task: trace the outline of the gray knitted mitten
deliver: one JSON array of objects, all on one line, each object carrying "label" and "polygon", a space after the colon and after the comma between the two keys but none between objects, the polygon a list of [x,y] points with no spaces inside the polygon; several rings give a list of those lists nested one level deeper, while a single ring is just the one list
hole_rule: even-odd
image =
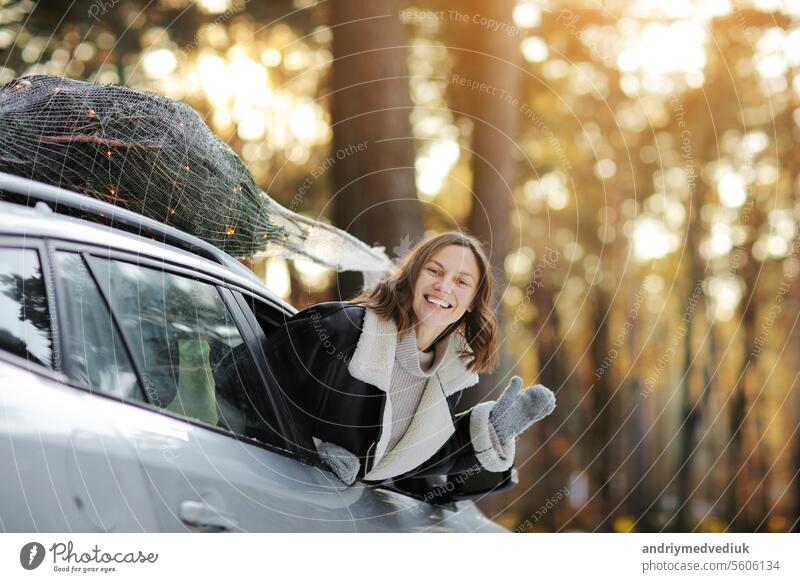
[{"label": "gray knitted mitten", "polygon": [[350,485],[354,483],[358,474],[360,467],[360,461],[355,455],[344,448],[333,443],[327,442],[321,442],[317,448],[318,453],[323,461],[344,484]]},{"label": "gray knitted mitten", "polygon": [[489,419],[500,442],[504,443],[509,439],[515,437],[534,423],[549,415],[556,408],[555,397],[552,391],[540,384],[531,387],[521,392],[522,379],[518,376],[514,376],[500,398],[490,411]]}]

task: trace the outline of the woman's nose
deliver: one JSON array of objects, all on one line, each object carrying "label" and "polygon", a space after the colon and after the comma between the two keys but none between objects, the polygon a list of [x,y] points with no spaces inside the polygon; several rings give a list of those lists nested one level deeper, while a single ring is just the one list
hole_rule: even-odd
[{"label": "woman's nose", "polygon": [[435,281],[435,288],[443,292],[450,293],[452,289],[453,283],[449,281],[440,281]]}]

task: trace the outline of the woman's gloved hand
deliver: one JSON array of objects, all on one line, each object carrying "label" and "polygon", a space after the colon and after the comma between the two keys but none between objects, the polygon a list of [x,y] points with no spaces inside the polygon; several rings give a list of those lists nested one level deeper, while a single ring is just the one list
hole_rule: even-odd
[{"label": "woman's gloved hand", "polygon": [[360,468],[360,461],[355,455],[344,448],[333,443],[327,442],[321,442],[317,447],[318,454],[323,461],[341,481],[348,485],[352,485],[355,481]]},{"label": "woman's gloved hand", "polygon": [[500,398],[492,408],[489,414],[489,420],[500,442],[504,443],[520,434],[531,425],[552,413],[556,406],[555,396],[552,391],[540,384],[528,388],[521,392],[522,380],[520,376],[514,376]]}]

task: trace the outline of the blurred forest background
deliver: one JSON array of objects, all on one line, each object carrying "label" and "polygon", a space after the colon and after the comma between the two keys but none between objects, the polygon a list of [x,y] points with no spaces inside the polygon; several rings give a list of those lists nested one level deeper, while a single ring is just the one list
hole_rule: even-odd
[{"label": "blurred forest background", "polygon": [[[257,0],[73,0],[65,1],[0,0],[0,83],[37,71],[151,90],[194,106],[213,129],[243,157],[260,186],[292,210],[329,221],[398,258],[426,233],[462,227],[485,241],[498,281],[497,305],[503,319],[503,366],[481,382],[481,396],[496,395],[511,370],[557,391],[558,409],[520,439],[517,456],[521,483],[512,491],[480,502],[490,516],[519,531],[798,531],[800,516],[800,390],[796,387],[800,365],[800,233],[800,147],[800,4],[791,0],[408,0]],[[352,294],[360,284],[359,275],[332,273],[307,264],[254,257],[250,263],[273,290],[299,306]]]}]

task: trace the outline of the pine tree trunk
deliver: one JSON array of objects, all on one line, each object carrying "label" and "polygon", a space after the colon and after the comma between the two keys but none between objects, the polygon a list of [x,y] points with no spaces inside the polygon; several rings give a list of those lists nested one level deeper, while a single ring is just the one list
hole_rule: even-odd
[{"label": "pine tree trunk", "polygon": [[705,199],[705,187],[699,183],[692,196],[687,238],[686,256],[688,263],[688,281],[687,300],[682,317],[685,327],[683,341],[683,366],[681,378],[681,426],[677,472],[677,484],[678,512],[675,517],[677,531],[685,532],[691,530],[693,470],[697,433],[702,417],[702,404],[695,396],[695,392],[692,387],[697,356],[694,352],[693,339],[696,317],[703,317],[703,292],[695,293],[704,279],[704,271],[701,267],[698,251],[701,237],[701,226],[700,211]]},{"label": "pine tree trunk", "polygon": [[[414,166],[414,143],[409,120],[411,109],[407,62],[407,41],[404,26],[399,17],[400,0],[337,0],[329,5],[333,44],[331,110],[333,135],[332,168],[334,187],[331,197],[335,224],[368,244],[382,244],[391,258],[394,248],[406,239],[416,243],[422,236],[421,211],[416,192]],[[341,273],[338,277],[337,293],[344,299],[361,290],[361,276],[356,273]]]},{"label": "pine tree trunk", "polygon": [[748,391],[750,384],[750,378],[756,375],[757,354],[755,350],[756,344],[756,306],[758,300],[755,287],[756,270],[752,256],[752,242],[746,246],[747,263],[742,270],[745,287],[751,292],[741,299],[739,319],[743,332],[743,354],[732,396],[729,414],[729,429],[728,474],[726,511],[729,522],[729,531],[740,531],[745,517],[741,504],[747,497],[745,489],[747,485],[745,481],[746,474],[743,462],[744,448],[744,439],[747,427]]},{"label": "pine tree trunk", "polygon": [[[614,433],[621,419],[619,412],[619,398],[615,398],[615,392],[608,374],[604,374],[595,379],[591,392],[591,424],[588,441],[592,444],[588,447],[586,458],[593,460],[589,470],[593,481],[598,490],[599,513],[602,517],[598,531],[613,531],[613,498],[612,481],[616,467],[614,461],[616,450],[619,446],[619,441],[612,443]],[[609,343],[608,316],[610,305],[607,293],[602,286],[598,285],[592,288],[594,303],[592,310],[592,327],[594,334],[588,352],[592,371],[600,368],[609,351]]]}]

